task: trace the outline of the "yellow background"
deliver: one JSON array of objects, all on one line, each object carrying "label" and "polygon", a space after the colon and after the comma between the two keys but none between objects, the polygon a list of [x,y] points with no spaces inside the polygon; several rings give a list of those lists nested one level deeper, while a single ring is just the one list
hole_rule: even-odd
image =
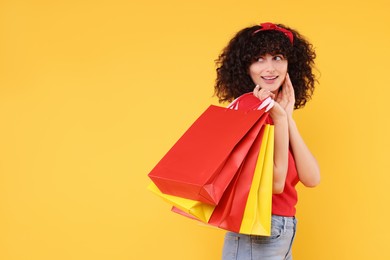
[{"label": "yellow background", "polygon": [[386,0],[358,1],[318,1],[298,0],[262,1],[202,0],[194,1],[172,0],[95,0],[42,1],[1,0],[0,5],[0,260],[159,259],[220,259],[224,231],[201,226],[190,220],[170,212],[169,205],[146,189],[149,182],[147,174],[184,131],[209,104],[218,104],[212,95],[215,72],[214,60],[234,33],[244,27],[263,21],[284,23],[299,30],[315,45],[318,56],[317,65],[320,82],[313,97],[305,109],[296,112],[295,118],[307,143],[320,162],[323,182],[317,189],[306,189],[299,185],[300,199],[297,216],[299,223],[294,255],[297,260],[362,259],[390,259],[388,240],[390,229],[388,222],[390,200],[389,189],[390,180],[388,151],[390,146],[389,111],[390,9]]}]

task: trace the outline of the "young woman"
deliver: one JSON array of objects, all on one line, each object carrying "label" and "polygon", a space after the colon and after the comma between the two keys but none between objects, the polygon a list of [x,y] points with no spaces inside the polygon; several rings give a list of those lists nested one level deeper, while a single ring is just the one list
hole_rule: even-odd
[{"label": "young woman", "polygon": [[271,237],[247,235],[228,232],[225,237],[223,252],[223,259],[267,259],[271,260],[292,259],[291,247],[296,233],[295,206],[297,202],[297,192],[295,187],[299,181],[308,187],[314,187],[320,183],[320,171],[316,160],[306,145],[300,134],[293,117],[294,109],[302,108],[311,97],[313,93],[316,80],[312,70],[314,65],[315,53],[311,44],[295,30],[280,24],[265,23],[240,30],[230,41],[217,60],[217,77],[215,87],[215,93],[221,102],[230,101],[246,93],[251,92],[261,100],[271,97],[276,102],[269,112],[275,133],[274,148],[274,163],[272,217],[272,228]]}]

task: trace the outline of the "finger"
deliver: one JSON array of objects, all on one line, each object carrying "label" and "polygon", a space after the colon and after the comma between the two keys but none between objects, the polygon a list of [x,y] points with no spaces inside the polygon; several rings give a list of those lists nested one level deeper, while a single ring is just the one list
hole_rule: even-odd
[{"label": "finger", "polygon": [[273,98],[276,96],[273,93],[268,90],[264,89],[260,89],[255,95],[257,97],[262,101],[269,97]]},{"label": "finger", "polygon": [[294,93],[294,90],[293,85],[291,81],[291,79],[288,73],[287,72],[286,81],[287,79],[288,90],[293,93]]},{"label": "finger", "polygon": [[275,94],[268,90],[264,89],[260,90],[263,92],[261,93],[264,97],[265,95],[265,98],[270,97],[273,99],[275,98]]},{"label": "finger", "polygon": [[257,97],[258,98],[260,98],[261,94],[261,90],[262,90],[260,86],[258,85],[256,85],[253,91],[253,95]]},{"label": "finger", "polygon": [[259,91],[259,96],[258,96],[260,100],[261,101],[262,101],[270,97],[272,97],[272,93],[270,91],[262,89],[262,90]]},{"label": "finger", "polygon": [[258,98],[260,99],[260,93],[261,87],[258,85],[256,85],[253,91],[253,95]]},{"label": "finger", "polygon": [[291,85],[291,83],[288,72],[286,75],[286,77],[284,82],[283,91],[286,96],[289,92],[290,87]]},{"label": "finger", "polygon": [[279,103],[279,102],[283,100],[285,94],[284,93],[283,87],[284,88],[283,86],[281,90],[282,91],[279,91],[277,95],[275,100]]},{"label": "finger", "polygon": [[291,100],[295,98],[294,95],[294,90],[289,76],[287,73],[285,80],[282,91],[283,94],[283,98],[287,101]]},{"label": "finger", "polygon": [[257,97],[258,97],[258,92],[260,91],[261,87],[258,85],[256,85],[253,91],[253,95]]}]

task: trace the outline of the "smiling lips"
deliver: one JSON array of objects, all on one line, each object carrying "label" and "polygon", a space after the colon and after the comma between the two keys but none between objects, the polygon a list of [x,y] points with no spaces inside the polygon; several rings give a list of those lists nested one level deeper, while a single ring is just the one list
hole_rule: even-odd
[{"label": "smiling lips", "polygon": [[274,82],[278,77],[279,76],[261,76],[261,77],[265,82],[270,84]]}]

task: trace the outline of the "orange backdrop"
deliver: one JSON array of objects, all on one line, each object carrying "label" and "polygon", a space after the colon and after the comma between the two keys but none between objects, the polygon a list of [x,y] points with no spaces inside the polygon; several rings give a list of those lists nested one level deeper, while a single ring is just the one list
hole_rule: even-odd
[{"label": "orange backdrop", "polygon": [[318,54],[317,65],[320,82],[314,96],[305,109],[296,112],[295,118],[308,145],[319,160],[322,172],[322,184],[314,190],[299,186],[300,198],[298,209],[299,228],[294,253],[295,259],[390,259],[387,239],[390,229],[386,219],[390,203],[387,149],[390,145],[387,101],[390,91],[387,82],[390,39],[388,3],[383,0],[364,2],[334,0],[318,2],[305,0],[268,2],[251,0],[179,1],[70,0],[66,1],[20,0],[2,0],[0,7],[0,260],[165,259],[220,259],[224,231],[201,226],[169,211],[169,206],[146,189],[149,182],[147,174],[196,117],[210,104],[218,104],[212,95],[215,72],[214,60],[235,32],[246,26],[265,21],[284,23],[301,31],[314,45]]}]

